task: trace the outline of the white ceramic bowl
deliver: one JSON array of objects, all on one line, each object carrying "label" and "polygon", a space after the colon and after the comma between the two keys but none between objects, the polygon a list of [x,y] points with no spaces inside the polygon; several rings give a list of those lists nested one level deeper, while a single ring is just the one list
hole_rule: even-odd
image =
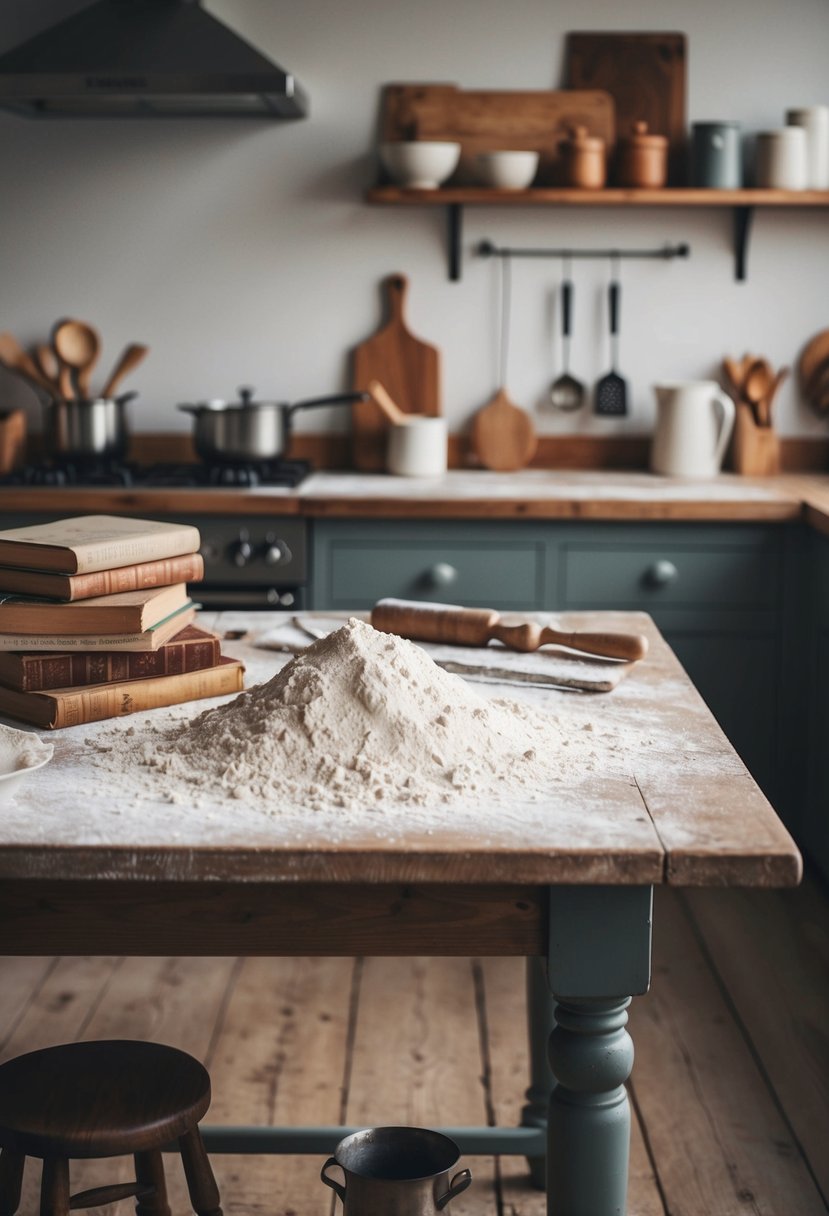
[{"label": "white ceramic bowl", "polygon": [[538,168],[539,156],[538,152],[528,151],[505,150],[484,152],[476,157],[476,172],[482,183],[488,186],[501,189],[523,189],[529,187],[535,176]]},{"label": "white ceramic bowl", "polygon": [[53,757],[53,745],[44,743],[35,733],[19,730],[0,724],[0,802],[10,801],[28,776],[43,766]]},{"label": "white ceramic bowl", "polygon": [[409,188],[435,189],[452,174],[460,158],[461,144],[454,142],[426,141],[399,141],[380,144],[379,150],[382,163],[396,184]]}]

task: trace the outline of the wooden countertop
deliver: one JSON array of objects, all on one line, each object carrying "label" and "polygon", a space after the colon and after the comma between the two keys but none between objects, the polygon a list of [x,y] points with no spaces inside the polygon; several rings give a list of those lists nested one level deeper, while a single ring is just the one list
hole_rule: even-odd
[{"label": "wooden countertop", "polygon": [[[30,778],[0,817],[0,880],[105,882],[126,881],[242,883],[634,884],[784,886],[797,884],[802,867],[798,850],[658,631],[645,613],[561,613],[562,628],[623,629],[650,634],[651,652],[612,693],[576,696],[570,692],[532,686],[477,685],[483,695],[509,697],[558,716],[550,738],[589,730],[591,761],[566,778],[551,783],[548,800],[525,805],[510,802],[509,813],[471,798],[429,818],[429,829],[393,806],[349,812],[281,813],[279,806],[254,806],[228,798],[200,807],[139,799],[105,780],[92,763],[90,747],[113,730],[130,728],[151,749],[155,731],[214,704],[202,702],[44,734],[56,747],[53,761]],[[226,652],[246,661],[248,686],[271,677],[290,657],[254,647],[255,635],[273,627],[275,614],[203,614],[204,623],[237,637],[224,643]]]},{"label": "wooden countertop", "polygon": [[311,475],[297,490],[213,488],[5,487],[0,489],[0,512],[126,512],[148,515],[300,515],[329,518],[460,519],[553,519],[734,521],[780,522],[804,518],[812,525],[829,533],[829,474],[788,474],[758,480],[725,473],[708,481],[685,481],[641,472],[528,470],[511,474],[455,470],[438,479],[410,479],[381,474],[322,472]]}]

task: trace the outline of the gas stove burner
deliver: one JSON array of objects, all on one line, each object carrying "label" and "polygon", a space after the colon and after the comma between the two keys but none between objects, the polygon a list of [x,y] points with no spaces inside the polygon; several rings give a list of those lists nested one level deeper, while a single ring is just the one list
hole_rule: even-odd
[{"label": "gas stove burner", "polygon": [[135,480],[135,471],[128,466],[112,462],[81,462],[61,461],[25,466],[1,478],[0,485],[40,486],[47,487],[70,486],[132,486]]},{"label": "gas stove burner", "polygon": [[201,463],[189,464],[158,464],[141,471],[138,480],[139,484],[147,486],[193,487],[205,486],[226,487],[238,487],[277,486],[292,487],[297,485],[310,473],[310,462],[280,460],[245,464],[219,464],[209,466]]}]

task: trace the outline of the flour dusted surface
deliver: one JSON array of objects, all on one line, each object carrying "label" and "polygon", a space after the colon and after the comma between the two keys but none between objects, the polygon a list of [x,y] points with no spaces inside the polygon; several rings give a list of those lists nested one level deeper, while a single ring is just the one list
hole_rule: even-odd
[{"label": "flour dusted surface", "polygon": [[487,699],[460,678],[443,671],[416,645],[353,619],[337,631],[311,645],[270,680],[134,746],[125,731],[100,739],[100,759],[127,781],[147,781],[172,804],[214,802],[219,794],[277,815],[291,807],[344,813],[396,807],[444,806],[461,801],[541,797],[550,780],[561,774],[562,735],[553,719],[519,703]]}]

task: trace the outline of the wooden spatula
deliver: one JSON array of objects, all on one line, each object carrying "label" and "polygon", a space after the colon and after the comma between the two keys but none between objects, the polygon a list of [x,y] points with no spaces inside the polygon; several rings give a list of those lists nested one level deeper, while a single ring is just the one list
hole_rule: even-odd
[{"label": "wooden spatula", "polygon": [[473,446],[480,463],[486,468],[498,471],[514,471],[525,466],[533,456],[537,445],[537,438],[531,417],[511,400],[506,390],[510,329],[511,269],[510,257],[506,253],[499,262],[501,283],[500,304],[500,328],[499,377],[500,386],[490,401],[475,415],[472,425]]},{"label": "wooden spatula", "polygon": [[498,611],[387,598],[379,601],[372,610],[371,623],[374,628],[414,640],[440,642],[453,645],[486,646],[490,640],[498,640],[511,649],[526,652],[537,650],[542,644],[553,643],[582,652],[609,658],[631,661],[639,660],[647,653],[648,641],[645,636],[621,633],[565,631],[527,621],[510,624],[502,623]]}]

